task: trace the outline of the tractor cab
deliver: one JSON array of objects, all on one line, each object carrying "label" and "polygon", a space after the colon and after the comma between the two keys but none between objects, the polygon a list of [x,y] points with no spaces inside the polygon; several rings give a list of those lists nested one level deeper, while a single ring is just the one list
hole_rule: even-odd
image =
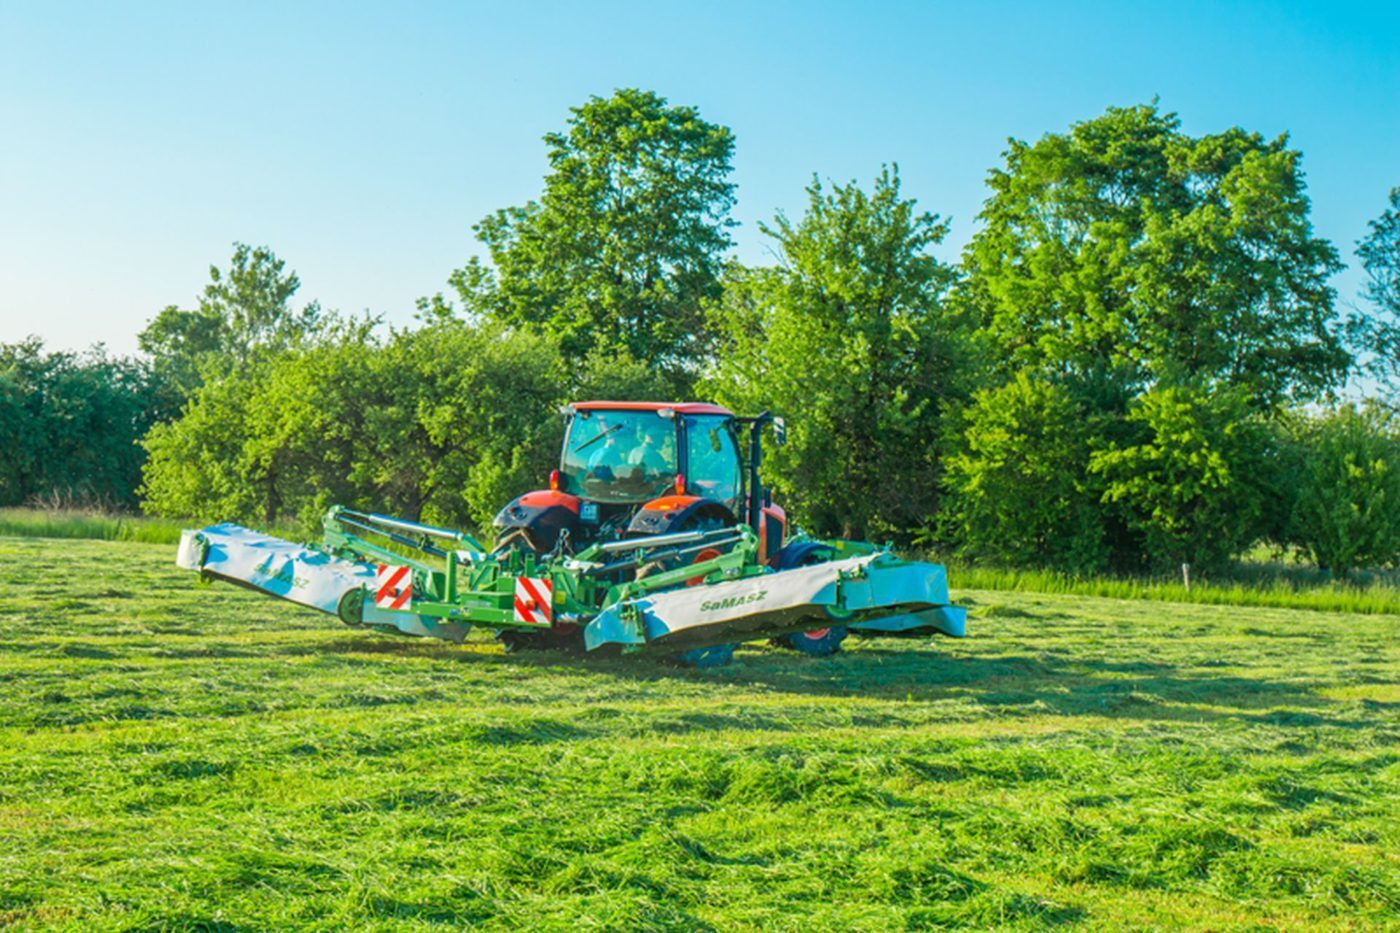
[{"label": "tractor cab", "polygon": [[713,405],[651,406],[643,408],[595,408],[599,403],[583,403],[572,408],[562,452],[558,488],[592,502],[612,504],[641,504],[671,492],[684,495],[688,490],[729,506],[735,513],[742,490],[742,466],[734,434],[732,414]]},{"label": "tractor cab", "polygon": [[502,543],[542,551],[554,550],[564,530],[572,544],[698,528],[751,524],[763,537],[768,530],[780,542],[785,519],[780,508],[771,505],[758,481],[759,431],[776,420],[766,414],[753,418],[739,418],[725,408],[707,403],[593,402],[576,402],[565,408],[567,423],[559,467],[550,475],[550,488],[522,496],[504,508],[495,521]]}]

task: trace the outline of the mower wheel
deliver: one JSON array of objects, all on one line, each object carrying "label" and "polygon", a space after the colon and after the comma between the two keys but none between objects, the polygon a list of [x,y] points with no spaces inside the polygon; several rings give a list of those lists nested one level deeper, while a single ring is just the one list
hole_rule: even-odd
[{"label": "mower wheel", "polygon": [[700,648],[689,649],[674,656],[674,661],[681,666],[695,668],[709,668],[725,666],[731,662],[737,644],[727,644]]},{"label": "mower wheel", "polygon": [[773,640],[774,644],[816,657],[828,657],[840,651],[842,643],[847,636],[849,630],[844,626],[832,626],[782,636]]}]

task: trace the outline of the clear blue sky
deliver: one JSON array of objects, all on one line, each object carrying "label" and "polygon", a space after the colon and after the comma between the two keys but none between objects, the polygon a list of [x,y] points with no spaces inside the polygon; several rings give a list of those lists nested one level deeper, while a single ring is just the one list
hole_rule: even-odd
[{"label": "clear blue sky", "polygon": [[[564,125],[569,107],[623,85],[653,89],[736,131],[737,254],[750,262],[767,256],[755,223],[782,209],[796,213],[810,175],[869,180],[883,162],[898,161],[909,194],[954,222],[944,254],[953,258],[974,229],[987,169],[997,164],[1008,135],[1029,140],[1116,105],[1160,99],[1194,135],[1238,125],[1270,135],[1287,131],[1304,153],[1316,227],[1347,255],[1400,179],[1400,3],[764,3],[413,3],[370,5],[302,3],[65,4],[0,0],[0,342],[38,333],[54,347],[78,348],[99,340],[126,353],[146,319],[168,303],[191,307],[212,263],[225,264],[235,240],[269,245],[301,274],[303,297],[346,311],[372,310],[394,321],[410,321],[414,298],[443,289],[448,273],[476,251],[470,225],[492,210],[537,196],[545,166],[541,134]],[[1359,277],[1351,270],[1336,280],[1344,300],[1354,297]]]}]

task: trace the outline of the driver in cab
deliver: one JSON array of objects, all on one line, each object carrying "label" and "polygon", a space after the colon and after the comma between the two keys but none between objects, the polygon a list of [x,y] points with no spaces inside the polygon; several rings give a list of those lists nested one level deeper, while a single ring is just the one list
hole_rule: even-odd
[{"label": "driver in cab", "polygon": [[594,475],[600,475],[599,468],[606,468],[610,474],[614,468],[623,465],[627,462],[622,450],[617,441],[617,426],[601,426],[602,444],[592,453],[587,462],[587,470]]},{"label": "driver in cab", "polygon": [[656,429],[648,427],[640,427],[638,431],[638,442],[628,457],[628,464],[642,467],[644,473],[659,474],[670,472],[671,468],[668,458],[664,454],[656,437]]}]

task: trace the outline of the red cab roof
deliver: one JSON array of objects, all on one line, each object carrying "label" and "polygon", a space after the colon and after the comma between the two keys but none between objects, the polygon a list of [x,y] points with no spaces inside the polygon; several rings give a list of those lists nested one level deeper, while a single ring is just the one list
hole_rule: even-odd
[{"label": "red cab roof", "polygon": [[715,404],[702,402],[652,402],[630,401],[582,401],[570,403],[569,407],[576,411],[623,410],[658,411],[662,409],[670,409],[682,415],[699,415],[708,414],[728,416],[734,415],[731,411]]}]

